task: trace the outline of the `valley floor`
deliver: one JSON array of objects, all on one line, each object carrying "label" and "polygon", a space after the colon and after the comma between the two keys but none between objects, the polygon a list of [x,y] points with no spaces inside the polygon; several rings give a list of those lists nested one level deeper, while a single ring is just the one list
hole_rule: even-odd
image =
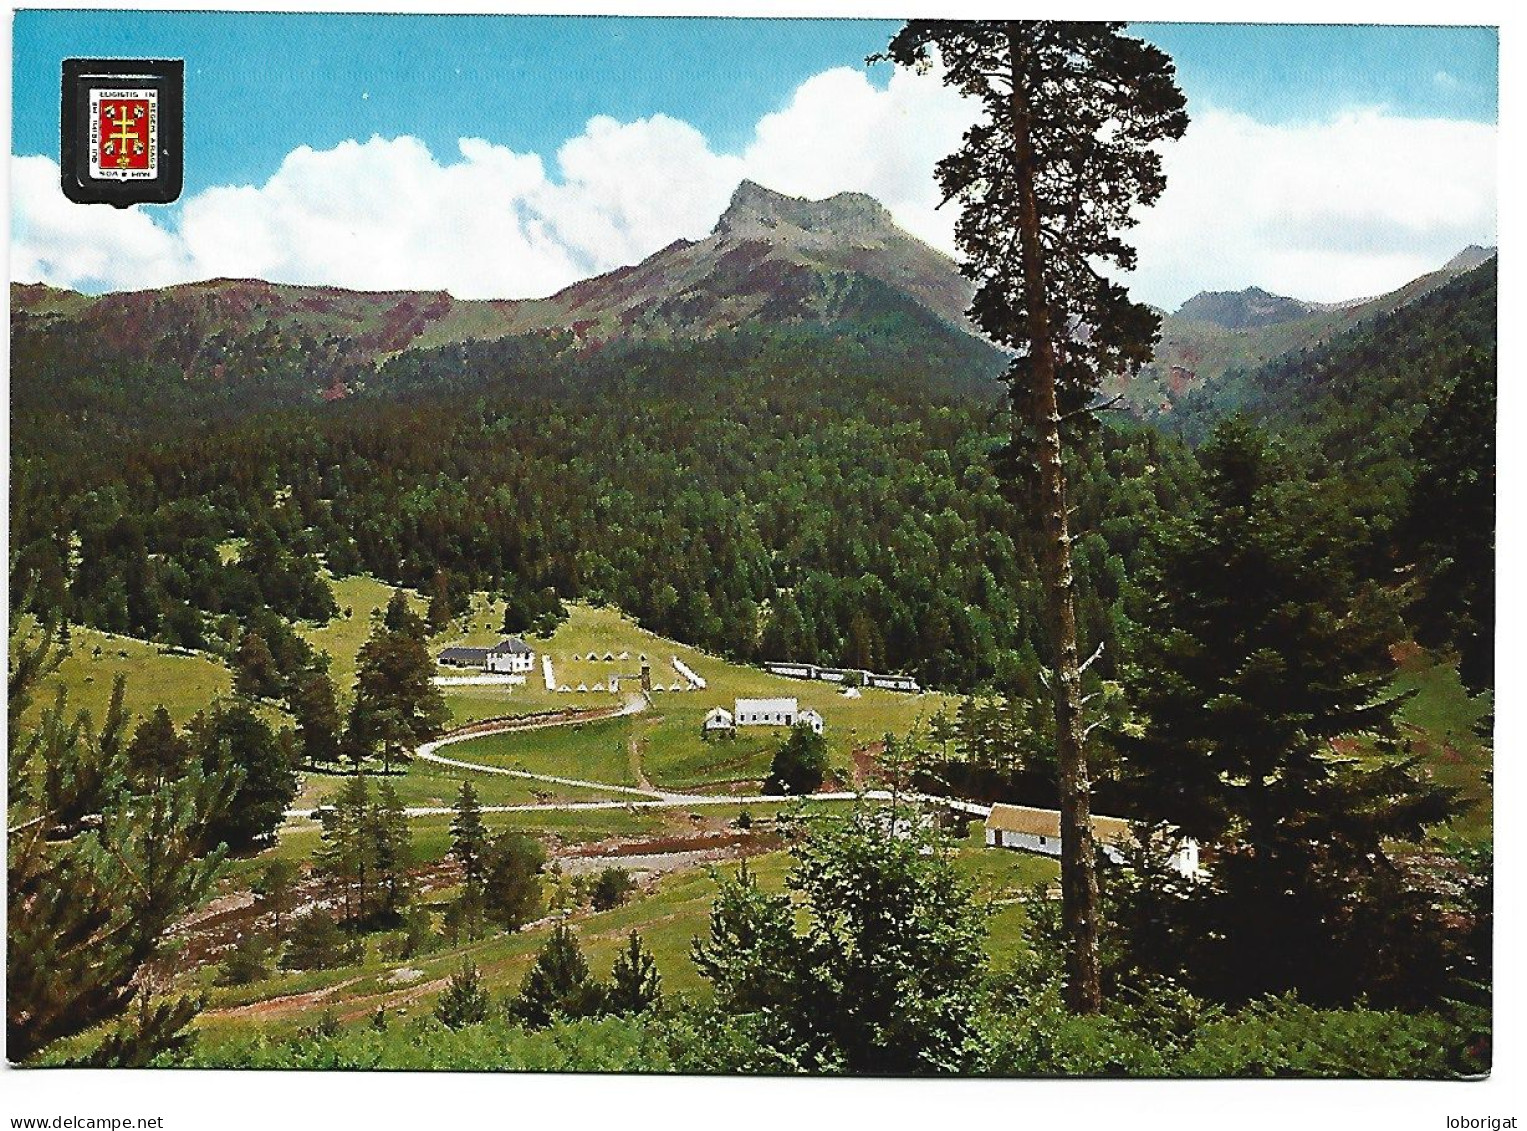
[{"label": "valley floor", "polygon": [[[854,795],[878,784],[867,774],[878,741],[922,727],[936,711],[955,712],[952,696],[869,690],[847,699],[832,685],[785,678],[725,661],[645,632],[612,609],[573,605],[570,620],[536,648],[552,657],[558,684],[608,685],[610,674],[634,672],[639,655],[680,683],[675,660],[704,677],[705,690],[609,693],[548,692],[537,670],[523,685],[457,683],[443,688],[459,733],[428,745],[391,781],[407,811],[417,865],[413,873],[419,900],[437,927],[434,944],[402,958],[400,931],[367,935],[360,957],[330,970],[277,971],[243,985],[221,985],[223,966],[245,935],[265,929],[250,887],[272,859],[288,859],[300,867],[295,912],[332,902],[332,892],[311,871],[321,832],[313,811],[343,783],[340,777],[309,772],[273,847],[229,863],[215,899],[177,928],[169,985],[206,994],[206,1007],[197,1021],[199,1064],[250,1064],[252,1041],[273,1042],[317,1023],[347,1025],[426,1018],[451,974],[470,958],[498,1000],[513,993],[559,917],[572,922],[595,974],[605,975],[631,931],[638,931],[656,959],[667,998],[703,1001],[711,991],[690,957],[691,940],[705,933],[720,875],[746,862],[766,890],[781,890],[788,864],[775,821],[806,803],[761,797],[760,786],[781,733],[762,727],[723,740],[703,737],[705,713],[741,697],[794,696],[826,717],[831,779],[809,805],[822,812],[855,804]],[[547,850],[549,913],[520,931],[447,944],[438,932],[461,881],[449,858],[451,806],[464,779],[473,782],[490,832],[513,830],[534,836]],[[1406,709],[1409,738],[1438,777],[1478,800],[1452,832],[1471,841],[1489,840],[1488,750],[1472,732],[1481,706],[1463,697],[1450,670],[1414,654],[1402,658],[1396,686],[1418,692]],[[164,700],[179,721],[229,687],[226,669],[206,656],[172,656],[145,644],[78,630],[64,678],[88,707],[119,671],[129,675],[129,708],[141,714]],[[955,862],[992,908],[987,948],[999,966],[1022,953],[1027,900],[1053,887],[1058,871],[1050,858],[984,848],[979,822],[956,830]],[[366,577],[334,583],[343,615],[324,627],[303,630],[311,643],[328,650],[341,688],[370,622],[391,591]],[[627,869],[637,884],[626,903],[595,912],[575,892],[579,879],[608,867]],[[479,594],[469,614],[431,644],[484,644],[497,638],[503,610]],[[625,662],[587,659],[608,653],[628,656]]]}]

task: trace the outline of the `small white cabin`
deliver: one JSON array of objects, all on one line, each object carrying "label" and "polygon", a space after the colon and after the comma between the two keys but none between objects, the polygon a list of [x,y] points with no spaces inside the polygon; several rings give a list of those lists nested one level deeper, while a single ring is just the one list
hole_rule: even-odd
[{"label": "small white cabin", "polygon": [[818,735],[824,734],[825,721],[822,715],[814,709],[809,708],[800,712],[797,718],[797,723],[809,726],[814,733]]},{"label": "small white cabin", "polygon": [[705,717],[703,727],[706,732],[732,732],[735,728],[734,714],[723,707],[718,706],[710,710]]},{"label": "small white cabin", "polygon": [[[998,803],[993,805],[985,823],[985,842],[987,846],[1033,852],[1057,858],[1061,855],[1060,813],[1055,810]],[[1124,860],[1122,848],[1135,838],[1128,821],[1119,818],[1094,815],[1092,819],[1093,835],[1104,855],[1115,864]],[[1189,838],[1177,843],[1169,865],[1182,875],[1193,876],[1199,872],[1198,844]]]}]

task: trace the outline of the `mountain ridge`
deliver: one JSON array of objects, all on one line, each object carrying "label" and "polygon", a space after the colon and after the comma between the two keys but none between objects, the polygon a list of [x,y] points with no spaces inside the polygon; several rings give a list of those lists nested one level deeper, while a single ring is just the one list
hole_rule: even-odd
[{"label": "mountain ridge", "polygon": [[1405,306],[1497,257],[1496,248],[1470,244],[1442,265],[1384,294],[1327,304],[1276,295],[1254,286],[1239,291],[1199,292],[1175,311],[1162,316],[1160,337],[1152,361],[1131,378],[1113,377],[1104,380],[1105,395],[1120,396],[1133,415],[1148,420],[1170,415],[1183,396],[1209,397],[1227,375],[1255,368],[1281,356],[1314,347],[1358,325]]},{"label": "mountain ridge", "polygon": [[[953,331],[991,350],[965,316],[974,289],[951,258],[899,228],[886,207],[869,195],[847,191],[817,200],[791,196],[743,179],[705,238],[677,239],[640,261],[574,283],[549,297],[529,300],[459,300],[444,291],[358,291],[327,285],[278,284],[256,279],[214,279],[92,297],[41,283],[11,285],[13,341],[17,333],[73,332],[93,349],[175,366],[187,380],[220,380],[243,364],[260,370],[260,351],[280,347],[295,359],[309,358],[313,393],[337,400],[353,379],[399,353],[531,334],[568,333],[579,348],[594,349],[614,340],[692,340],[755,325],[839,327],[933,319],[920,333]],[[1144,419],[1170,414],[1181,396],[1209,391],[1228,373],[1316,344],[1358,323],[1403,305],[1495,256],[1495,249],[1470,244],[1439,268],[1381,296],[1324,305],[1251,287],[1238,291],[1201,292],[1164,317],[1154,360],[1132,378],[1109,377],[1104,388]]]}]

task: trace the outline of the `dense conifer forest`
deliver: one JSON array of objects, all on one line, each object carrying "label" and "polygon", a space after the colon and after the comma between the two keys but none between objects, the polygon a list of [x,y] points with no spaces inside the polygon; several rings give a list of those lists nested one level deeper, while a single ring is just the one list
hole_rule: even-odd
[{"label": "dense conifer forest", "polygon": [[[993,457],[1003,430],[991,351],[929,317],[886,300],[872,318],[821,327],[782,326],[727,332],[699,341],[581,346],[568,336],[538,335],[404,352],[351,381],[351,396],[324,404],[309,391],[328,382],[317,343],[286,342],[274,326],[229,359],[221,377],[187,380],[169,364],[122,363],[94,336],[18,322],[13,400],[15,569],[34,578],[32,599],[61,609],[71,621],[183,646],[231,650],[258,609],[319,621],[335,613],[318,571],[365,572],[407,586],[615,603],[656,631],[740,659],[786,658],[908,670],[930,685],[957,689],[1030,684],[1042,654],[1032,553],[1004,495]],[[1283,436],[1310,483],[1327,482],[1348,511],[1338,534],[1356,545],[1373,577],[1415,561],[1402,534],[1418,463],[1411,437],[1457,382],[1470,357],[1493,359],[1494,261],[1423,299],[1321,347],[1227,380],[1216,398],[1195,397],[1172,428],[1195,440],[1226,412],[1244,411]],[[1128,423],[1105,428],[1076,460],[1076,552],[1084,645],[1105,644],[1101,672],[1114,673],[1131,626],[1131,565],[1144,538],[1199,491],[1190,450],[1178,437]]]}]

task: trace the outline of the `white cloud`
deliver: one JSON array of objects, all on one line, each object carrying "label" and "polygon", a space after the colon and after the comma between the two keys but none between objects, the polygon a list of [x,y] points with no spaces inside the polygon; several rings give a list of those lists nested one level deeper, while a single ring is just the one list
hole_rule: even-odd
[{"label": "white cloud", "polygon": [[521,206],[547,183],[541,160],[475,139],[461,140],[459,161],[443,165],[416,138],[373,139],[361,144],[350,140],[328,151],[297,148],[263,187],[212,188],[186,202],[179,231],[197,277],[250,276],[285,282],[334,284],[362,289],[448,289],[463,297],[545,293],[577,272],[567,248],[547,231],[545,224]]},{"label": "white cloud", "polygon": [[1197,112],[1186,136],[1166,151],[1168,189],[1131,235],[1140,251],[1140,266],[1129,284],[1143,299],[1173,307],[1200,290],[1237,289],[1250,285],[1315,301],[1332,301],[1381,293],[1438,266],[1468,243],[1492,244],[1496,237],[1495,185],[1496,131],[1491,125],[1458,121],[1400,118],[1375,110],[1356,111],[1319,123],[1267,125],[1241,115],[1211,109]]},{"label": "white cloud", "polygon": [[[372,289],[447,289],[461,298],[541,296],[588,275],[637,261],[676,239],[703,237],[743,176],[780,191],[814,198],[852,190],[873,194],[912,233],[951,253],[954,208],[938,210],[932,165],[957,145],[973,111],[934,76],[899,71],[879,90],[860,71],[838,67],[801,83],[783,108],[760,119],[741,154],[718,154],[694,126],[663,115],[626,123],[599,115],[548,160],[478,139],[462,139],[450,160],[435,156],[414,137],[348,141],[330,150],[295,149],[265,184],[211,188],[186,201],[175,223],[156,212],[72,205],[60,196],[54,162],[42,157],[13,158],[13,278],[91,289],[137,287],[225,275]],[[1438,264],[1467,243],[1495,240],[1495,127],[1484,124],[1399,118],[1376,110],[1355,112],[1321,123],[1269,125],[1220,110],[1198,108],[1186,139],[1167,149],[1169,189],[1133,233],[1142,265],[1129,282],[1139,298],[1173,307],[1199,289],[1231,289],[1253,284],[1317,301],[1385,291]]]},{"label": "white cloud", "polygon": [[47,157],[12,157],[10,184],[12,207],[11,274],[17,282],[48,282],[64,286],[114,289],[129,286],[153,287],[185,279],[188,265],[178,240],[142,210],[76,205],[63,196],[58,165]]},{"label": "white cloud", "polygon": [[798,88],[786,109],[762,118],[743,158],[751,177],[765,186],[794,195],[819,198],[845,191],[868,192],[887,207],[907,231],[944,250],[953,252],[954,206],[937,211],[939,195],[932,171],[936,162],[955,148],[974,117],[973,107],[935,77],[898,69],[884,90],[877,90],[860,71],[840,67],[810,78]]},{"label": "white cloud", "polygon": [[560,182],[542,184],[532,203],[555,232],[589,270],[604,270],[638,261],[678,238],[698,239],[708,233],[744,173],[738,158],[714,154],[703,135],[691,125],[662,115],[626,124],[602,115],[589,121],[583,134],[565,143],[557,153]]}]

